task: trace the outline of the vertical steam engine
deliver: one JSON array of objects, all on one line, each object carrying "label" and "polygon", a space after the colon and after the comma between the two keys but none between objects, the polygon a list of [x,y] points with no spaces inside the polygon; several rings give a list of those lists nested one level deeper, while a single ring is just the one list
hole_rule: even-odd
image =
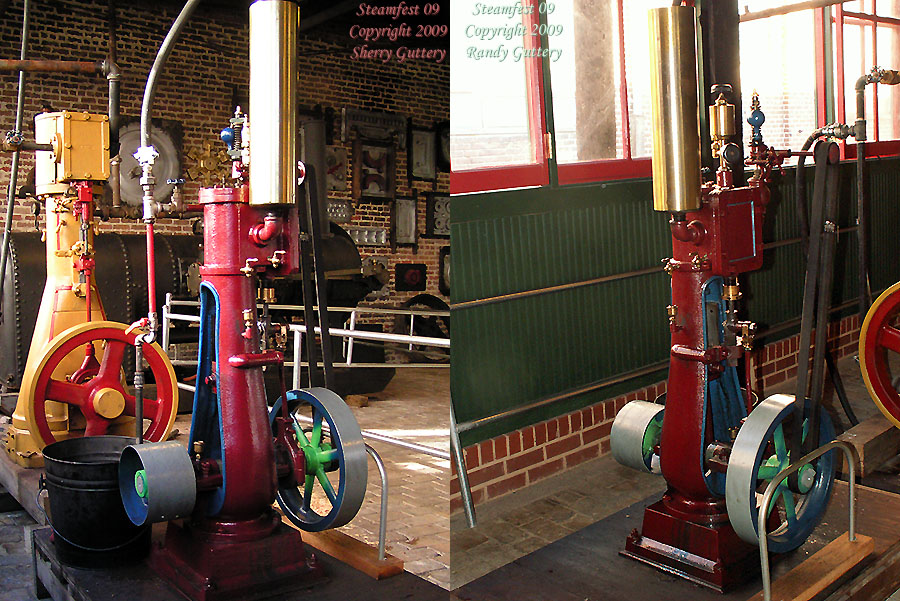
[{"label": "vertical steam engine", "polygon": [[[695,20],[694,7],[676,6],[650,10],[654,209],[670,214],[673,255],[664,266],[671,279],[672,301],[667,308],[671,338],[669,375],[665,405],[638,400],[628,403],[617,416],[612,429],[612,450],[618,462],[643,471],[661,473],[669,486],[663,498],[646,509],[641,530],[632,531],[623,554],[719,590],[746,579],[758,567],[757,491],[790,463],[786,445],[796,407],[792,396],[776,395],[754,407],[752,396],[740,383],[737,366],[754,341],[755,323],[738,319],[739,275],[763,266],[762,226],[769,197],[770,169],[779,166],[786,153],[773,151],[764,144],[760,129],[765,119],[755,96],[748,121],[754,130],[746,164],[755,170],[746,187],[734,187],[732,169],[742,169],[740,147],[728,142],[736,127],[734,106],[728,103],[729,85],[712,86],[716,101],[708,110],[714,157],[719,161],[715,182],[701,183]],[[833,479],[833,452],[802,468],[797,482],[782,486],[765,525],[770,549],[780,553],[803,544],[824,511]],[[833,431],[826,413],[820,412],[818,439],[833,439]]]}]

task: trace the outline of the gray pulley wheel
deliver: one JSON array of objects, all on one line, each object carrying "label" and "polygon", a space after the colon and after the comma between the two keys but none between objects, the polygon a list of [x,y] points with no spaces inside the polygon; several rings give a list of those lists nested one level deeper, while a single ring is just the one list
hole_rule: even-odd
[{"label": "gray pulley wheel", "polygon": [[126,446],[121,453],[118,470],[120,494],[128,517],[136,525],[166,521],[190,515],[196,502],[196,475],[188,452],[181,443],[173,441]]},{"label": "gray pulley wheel", "polygon": [[621,464],[643,472],[659,473],[659,458],[655,451],[661,432],[665,406],[645,401],[631,401],[624,406],[616,416],[611,429],[611,450],[616,460]]},{"label": "gray pulley wheel", "polygon": [[[305,456],[305,482],[279,488],[277,499],[286,516],[300,529],[308,531],[320,531],[345,525],[356,516],[363,502],[366,490],[368,469],[365,446],[359,426],[351,410],[337,394],[324,387],[287,391],[288,408],[294,419],[293,425],[298,445]],[[280,414],[282,399],[278,398],[270,413],[270,421]],[[311,408],[312,424],[298,418],[308,413]]]},{"label": "gray pulley wheel", "polygon": [[[765,488],[783,470],[800,457],[791,458],[787,446],[793,425],[795,397],[789,395],[775,394],[766,399],[753,410],[739,431],[732,448],[726,473],[726,502],[728,517],[737,534],[748,543],[758,545],[758,513]],[[782,553],[795,549],[805,542],[824,514],[834,481],[835,459],[836,451],[832,450],[800,468],[798,475],[799,492],[792,492],[785,481],[777,487],[768,511],[767,537],[769,551]],[[829,415],[824,409],[820,409],[818,440],[824,442],[834,439],[834,428]],[[809,427],[808,420],[804,420],[802,439],[807,439]],[[807,402],[803,412],[809,411]]]}]

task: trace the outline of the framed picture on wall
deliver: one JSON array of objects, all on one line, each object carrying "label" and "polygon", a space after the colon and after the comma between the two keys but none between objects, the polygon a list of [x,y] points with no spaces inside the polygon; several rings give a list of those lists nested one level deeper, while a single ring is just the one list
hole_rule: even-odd
[{"label": "framed picture on wall", "polygon": [[347,148],[336,146],[326,146],[325,156],[326,168],[326,180],[327,190],[332,191],[343,191],[347,190],[348,160]]},{"label": "framed picture on wall", "polygon": [[393,199],[395,194],[395,153],[393,145],[388,143],[371,141],[358,138],[354,141],[353,150],[353,196],[355,200],[376,201],[389,201]]},{"label": "framed picture on wall", "polygon": [[436,180],[436,132],[432,129],[422,129],[410,128],[409,140],[407,145],[408,153],[408,175],[410,179],[432,181]]},{"label": "framed picture on wall", "polygon": [[391,225],[393,230],[393,234],[392,238],[395,244],[413,245],[417,244],[416,198],[412,197],[398,197],[394,202],[391,218]]},{"label": "framed picture on wall", "polygon": [[435,124],[436,138],[436,164],[438,169],[445,172],[451,171],[450,146],[450,125],[449,121],[443,121]]},{"label": "framed picture on wall", "polygon": [[430,237],[449,237],[450,233],[449,225],[450,219],[450,195],[443,193],[427,193],[426,198],[426,235]]}]

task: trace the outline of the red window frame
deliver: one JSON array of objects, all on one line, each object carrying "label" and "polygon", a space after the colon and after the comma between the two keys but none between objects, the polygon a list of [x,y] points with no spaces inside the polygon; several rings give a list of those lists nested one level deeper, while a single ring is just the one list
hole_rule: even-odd
[{"label": "red window frame", "polygon": [[618,47],[620,79],[619,84],[619,100],[621,108],[621,142],[624,156],[620,158],[577,162],[573,163],[560,163],[556,166],[560,185],[644,177],[651,177],[651,161],[649,157],[634,158],[632,154],[630,134],[630,116],[628,106],[628,94],[625,52],[624,0],[616,0],[616,7],[618,23]]},{"label": "red window frame", "polygon": [[[502,166],[451,172],[451,194],[458,194],[514,188],[549,185],[550,170],[544,82],[541,58],[528,58],[526,62],[526,85],[529,92],[529,123],[534,152],[534,162],[524,165]],[[651,176],[651,161],[649,157],[633,158],[631,150],[627,79],[625,59],[624,0],[616,0],[619,35],[618,42],[620,78],[619,85],[623,158],[555,164],[559,185],[587,183],[646,177]],[[837,121],[847,123],[844,88],[843,25],[847,21],[868,24],[872,27],[872,52],[877,61],[877,24],[900,27],[900,19],[877,15],[877,0],[872,0],[872,14],[845,11],[842,4],[836,4],[827,25],[836,24],[833,44],[841,50],[835,53],[835,102]],[[816,8],[814,15],[816,24],[815,59],[817,70],[817,111],[819,126],[827,124],[826,96],[830,94],[827,83],[825,48],[825,8]],[[874,114],[866,116],[873,121],[875,134],[873,140],[866,142],[866,157],[900,156],[900,140],[880,140],[878,130],[877,84],[866,92],[874,94]],[[853,159],[856,155],[856,144],[845,142],[841,144],[843,159]],[[523,15],[523,22],[527,31],[538,22],[537,10],[531,15]],[[539,38],[525,35],[525,47],[533,48],[539,42]]]},{"label": "red window frame", "polygon": [[[834,5],[835,10],[830,20],[830,24],[834,24],[835,37],[834,46],[841,51],[836,52],[835,71],[836,96],[835,102],[837,121],[843,123],[849,123],[846,107],[843,27],[845,23],[872,27],[871,50],[874,63],[878,64],[877,39],[878,24],[896,27],[900,32],[900,19],[877,15],[877,0],[872,0],[871,14],[845,10],[842,3]],[[873,95],[873,113],[866,115],[867,121],[872,121],[874,134],[872,139],[865,142],[865,153],[867,157],[876,157],[895,156],[900,154],[900,140],[881,140],[879,132],[878,84],[867,86],[867,92]],[[841,144],[843,159],[856,159],[856,143],[845,142]],[[824,57],[819,63],[817,51],[817,68],[824,74]],[[824,112],[824,102],[820,102],[820,111]],[[824,14],[824,9],[817,9],[819,13]],[[825,119],[821,118],[821,125],[825,125]],[[884,65],[893,68],[897,65]]]},{"label": "red window frame", "polygon": [[[532,137],[533,162],[525,164],[491,167],[451,172],[450,184],[451,194],[459,194],[515,188],[541,186],[549,184],[549,164],[545,142],[547,129],[544,95],[544,80],[540,57],[525,58],[526,86],[528,93],[528,113],[529,131]],[[523,14],[523,23],[527,31],[538,21],[537,10],[531,15]],[[539,38],[526,35],[523,41],[526,48],[533,49],[539,44]]]},{"label": "red window frame", "polygon": [[[548,130],[544,98],[545,88],[541,58],[526,59],[526,84],[529,90],[529,110],[530,128],[535,155],[535,163],[524,165],[502,166],[451,172],[451,194],[459,194],[549,184],[550,167],[547,144]],[[624,0],[616,0],[619,35],[618,40],[619,66],[621,75],[619,83],[619,95],[622,117],[621,139],[624,157],[620,158],[556,164],[556,171],[560,185],[645,177],[651,177],[651,161],[649,157],[633,158],[631,152],[627,83],[624,47]],[[532,15],[524,15],[522,20],[527,30],[531,30],[532,24],[538,24],[538,14],[536,10]],[[525,47],[534,47],[540,42],[538,37],[526,36]]]}]

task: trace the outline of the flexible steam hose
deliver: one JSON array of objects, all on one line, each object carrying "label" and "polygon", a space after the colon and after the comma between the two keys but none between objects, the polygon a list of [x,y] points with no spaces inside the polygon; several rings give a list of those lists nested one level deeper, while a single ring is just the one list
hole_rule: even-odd
[{"label": "flexible steam hose", "polygon": [[[173,23],[157,54],[148,76],[144,91],[141,112],[141,147],[151,147],[150,132],[152,106],[158,79],[173,48],[184,27],[201,0],[188,0]],[[144,220],[146,224],[148,280],[148,317],[151,325],[150,340],[155,336],[156,320],[156,294],[154,240],[152,197],[153,188],[152,163],[145,170],[145,177],[149,177],[149,182],[144,188]]]}]

